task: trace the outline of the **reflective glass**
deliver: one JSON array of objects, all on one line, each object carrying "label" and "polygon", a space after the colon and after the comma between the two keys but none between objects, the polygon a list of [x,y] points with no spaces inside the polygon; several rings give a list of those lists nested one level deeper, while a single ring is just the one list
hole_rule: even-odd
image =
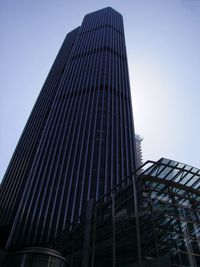
[{"label": "reflective glass", "polygon": [[170,176],[168,177],[169,172],[173,171],[172,170],[172,168],[170,167],[165,167],[161,173],[159,174],[159,178],[165,178],[169,180],[171,180],[169,179],[173,177]]},{"label": "reflective glass", "polygon": [[192,167],[188,165],[186,165],[184,169],[190,171],[192,170]]},{"label": "reflective glass", "polygon": [[[188,173],[186,175],[181,181],[182,184],[187,184],[188,186],[190,180],[190,186],[193,182],[194,183],[193,181],[191,184],[191,179],[193,175],[194,174]],[[192,178],[192,180],[193,180],[193,179]]]},{"label": "reflective glass", "polygon": [[162,163],[167,164],[171,161],[170,160],[163,158],[161,160]]},{"label": "reflective glass", "polygon": [[[148,166],[148,169],[145,170],[143,174],[146,175],[147,175],[154,169],[155,165],[151,165],[153,166]],[[145,166],[146,168],[146,165]]]},{"label": "reflective glass", "polygon": [[200,180],[198,183],[194,185],[194,189],[199,189],[200,185]]},{"label": "reflective glass", "polygon": [[175,169],[174,168],[171,174],[172,180],[175,178],[180,171],[181,170]]},{"label": "reflective glass", "polygon": [[185,165],[186,164],[180,163],[179,163],[177,167],[179,168],[183,168]]},{"label": "reflective glass", "polygon": [[170,161],[169,165],[173,167],[174,167],[179,163],[175,161],[174,161]]},{"label": "reflective glass", "polygon": [[193,167],[190,171],[194,174],[200,175],[200,173],[199,169]]}]

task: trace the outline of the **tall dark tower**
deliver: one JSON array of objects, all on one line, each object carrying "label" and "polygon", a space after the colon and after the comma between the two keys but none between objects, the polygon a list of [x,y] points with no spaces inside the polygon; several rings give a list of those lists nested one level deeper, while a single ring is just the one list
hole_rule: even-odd
[{"label": "tall dark tower", "polygon": [[67,224],[80,215],[85,208],[88,200],[92,199],[97,200],[125,177],[133,172],[136,168],[134,131],[127,61],[122,16],[111,8],[106,8],[99,11],[86,15],[81,26],[68,34],[57,57],[30,116],[1,185],[0,202],[1,213],[0,222],[2,226],[8,226],[12,228],[6,247],[33,245],[48,242],[51,237],[55,237],[60,231],[64,230]]},{"label": "tall dark tower", "polygon": [[22,134],[11,160],[6,172],[0,188],[0,226],[4,233],[5,227],[9,227],[11,226],[15,216],[28,178],[33,161],[37,152],[39,143],[53,103],[56,92],[63,76],[64,69],[67,62],[76,36],[79,29],[78,28],[67,35],[59,52],[44,84],[40,94],[36,102]]}]

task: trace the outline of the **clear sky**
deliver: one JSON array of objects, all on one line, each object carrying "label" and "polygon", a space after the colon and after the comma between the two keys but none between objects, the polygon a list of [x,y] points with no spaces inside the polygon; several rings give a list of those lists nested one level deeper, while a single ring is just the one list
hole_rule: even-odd
[{"label": "clear sky", "polygon": [[165,157],[186,163],[200,169],[200,123],[199,119],[200,109],[200,0],[87,0],[36,0],[32,1],[22,0],[2,0],[0,4],[0,129],[0,181],[4,174],[29,115],[54,60],[67,32],[80,25],[85,14],[109,6],[113,7],[123,15],[124,21],[131,87],[135,127],[137,133],[144,137],[143,146],[143,156],[145,161],[148,159],[157,160],[161,157]]}]

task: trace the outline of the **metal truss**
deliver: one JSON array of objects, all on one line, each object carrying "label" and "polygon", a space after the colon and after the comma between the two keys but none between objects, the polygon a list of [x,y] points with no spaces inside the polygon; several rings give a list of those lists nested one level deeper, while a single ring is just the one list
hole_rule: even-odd
[{"label": "metal truss", "polygon": [[50,245],[64,254],[68,259],[70,263],[70,267],[83,266],[97,267],[134,266],[144,267],[149,266],[200,266],[200,215],[199,211],[200,199],[200,193],[199,189],[200,181],[200,170],[178,162],[162,158],[158,162],[149,161],[142,165],[136,172],[125,179],[117,185],[109,192],[96,202],[92,200],[88,202],[88,207],[85,213],[71,223]]}]

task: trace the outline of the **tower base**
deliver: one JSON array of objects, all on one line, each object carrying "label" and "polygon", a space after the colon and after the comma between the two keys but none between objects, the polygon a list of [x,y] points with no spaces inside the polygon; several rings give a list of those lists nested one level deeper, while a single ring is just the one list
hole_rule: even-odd
[{"label": "tower base", "polygon": [[11,255],[9,255],[8,259],[5,266],[8,267],[14,267],[12,266],[19,267],[65,267],[69,266],[67,260],[63,257],[62,257],[60,253],[54,250],[48,248],[40,247],[28,247],[26,248],[25,248],[15,252]]}]

